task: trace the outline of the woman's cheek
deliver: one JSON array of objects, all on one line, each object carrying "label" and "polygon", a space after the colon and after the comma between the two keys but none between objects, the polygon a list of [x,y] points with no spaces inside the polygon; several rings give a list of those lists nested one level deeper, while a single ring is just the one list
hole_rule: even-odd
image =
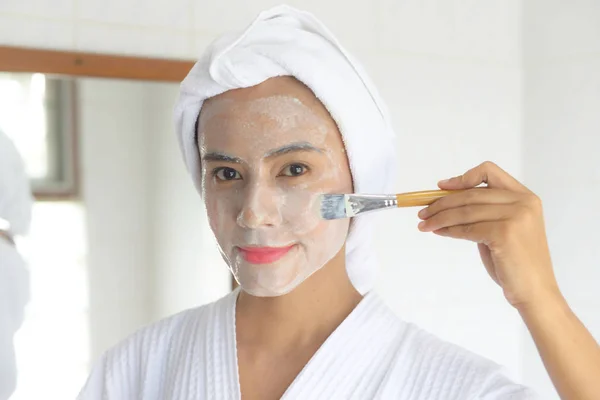
[{"label": "woman's cheek", "polygon": [[320,201],[322,193],[305,190],[295,190],[288,193],[285,199],[284,219],[286,220],[288,228],[294,236],[302,242],[314,249],[319,248],[319,252],[325,253],[331,257],[337,253],[345,241],[349,227],[349,220],[345,219],[335,220],[331,221],[322,219],[320,215]]},{"label": "woman's cheek", "polygon": [[318,205],[320,197],[318,193],[299,188],[290,188],[282,191],[280,195],[282,199],[281,214],[285,225],[292,233],[298,236],[304,235],[312,231],[318,226],[321,221],[319,214],[319,209]]},{"label": "woman's cheek", "polygon": [[320,232],[333,231],[337,232],[344,231],[344,226],[350,225],[348,222],[328,221],[322,219],[320,214],[321,208],[321,196],[325,193],[343,193],[348,191],[345,187],[341,186],[340,171],[339,167],[333,164],[331,158],[331,154],[327,154],[330,161],[325,167],[319,168],[318,174],[319,178],[313,182],[302,184],[282,190],[283,202],[283,207],[282,212],[283,218],[294,233],[298,235],[304,235],[310,233],[313,235]]},{"label": "woman's cheek", "polygon": [[231,231],[232,227],[228,226],[228,217],[231,213],[229,202],[226,197],[224,198],[213,192],[213,193],[207,195],[206,200],[206,205],[209,223],[212,230],[219,243],[223,243],[223,237],[226,232]]},{"label": "woman's cheek", "polygon": [[203,186],[203,198],[206,211],[210,227],[216,235],[216,222],[215,217],[217,214],[217,204],[212,193],[210,189]]}]

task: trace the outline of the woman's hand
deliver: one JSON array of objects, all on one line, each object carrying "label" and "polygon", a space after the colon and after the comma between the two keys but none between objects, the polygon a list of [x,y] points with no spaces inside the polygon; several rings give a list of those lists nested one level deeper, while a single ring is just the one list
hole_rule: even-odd
[{"label": "woman's hand", "polygon": [[[532,192],[510,175],[492,162],[486,162],[459,176],[439,182],[439,187],[445,190],[470,189],[440,199],[419,212],[419,217],[424,220],[418,225],[421,231],[431,231],[439,235],[477,242],[482,261],[493,280],[502,287],[505,296],[509,303],[518,309],[560,295],[553,271],[545,231],[541,200]],[[488,187],[476,187],[485,182]]]},{"label": "woman's hand", "polygon": [[[572,311],[559,291],[553,272],[545,231],[541,201],[538,197],[506,172],[491,162],[485,162],[462,175],[439,183],[439,187],[446,190],[463,189],[467,190],[444,197],[422,210],[419,215],[423,220],[418,227],[424,231],[432,231],[439,235],[469,240],[478,243],[481,258],[490,276],[501,286],[508,301],[518,310],[530,332],[551,379],[561,398],[567,400],[600,399],[600,347],[593,337]],[[487,187],[476,187],[482,183],[487,183]]]}]

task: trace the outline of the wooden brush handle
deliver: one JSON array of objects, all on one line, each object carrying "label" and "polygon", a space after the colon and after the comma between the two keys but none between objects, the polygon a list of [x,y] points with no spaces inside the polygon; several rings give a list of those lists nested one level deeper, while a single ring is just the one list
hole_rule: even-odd
[{"label": "wooden brush handle", "polygon": [[429,190],[427,191],[421,191],[397,194],[396,196],[398,204],[398,207],[426,206],[431,204],[440,198],[448,195],[454,193],[461,192],[465,190]]}]

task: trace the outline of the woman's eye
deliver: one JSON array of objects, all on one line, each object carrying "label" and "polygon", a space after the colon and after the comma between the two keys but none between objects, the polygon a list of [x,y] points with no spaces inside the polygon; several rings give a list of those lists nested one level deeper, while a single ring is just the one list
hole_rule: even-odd
[{"label": "woman's eye", "polygon": [[229,181],[241,179],[241,175],[234,169],[226,167],[215,169],[214,174],[218,180],[225,181]]},{"label": "woman's eye", "polygon": [[284,168],[284,169],[281,174],[281,175],[293,177],[302,175],[306,173],[308,168],[305,166],[301,164],[291,164]]}]

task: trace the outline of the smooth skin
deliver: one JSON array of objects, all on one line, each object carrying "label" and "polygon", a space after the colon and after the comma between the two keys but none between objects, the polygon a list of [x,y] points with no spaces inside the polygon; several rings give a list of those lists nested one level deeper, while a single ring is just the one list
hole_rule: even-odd
[{"label": "smooth skin", "polygon": [[585,400],[600,399],[600,346],[572,311],[560,291],[554,274],[545,231],[542,202],[533,192],[492,162],[485,162],[462,175],[439,182],[438,187],[445,190],[469,189],[463,192],[446,196],[420,211],[418,215],[423,220],[419,225],[420,230],[451,238],[464,239],[477,243],[482,262],[493,280],[501,287],[508,302],[517,309],[530,332],[552,381],[561,398],[565,400]]}]

